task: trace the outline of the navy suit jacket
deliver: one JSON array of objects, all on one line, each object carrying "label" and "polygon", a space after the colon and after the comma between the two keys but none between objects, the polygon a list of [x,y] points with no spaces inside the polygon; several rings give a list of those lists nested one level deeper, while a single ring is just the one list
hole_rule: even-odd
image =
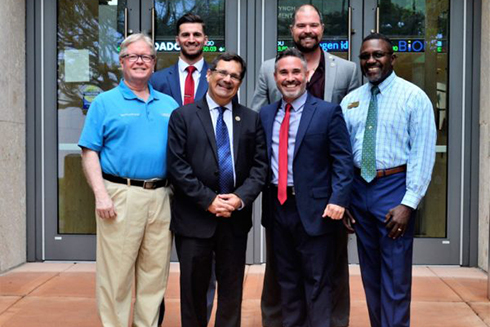
[{"label": "navy suit jacket", "polygon": [[[180,82],[179,75],[178,64],[176,64],[171,66],[153,73],[150,79],[150,82],[154,89],[161,92],[171,96],[173,98],[178,102],[179,106],[183,106],[182,99],[182,95],[180,87]],[[203,66],[201,73],[197,90],[194,98],[196,102],[197,101],[203,98],[207,91],[208,87],[208,83],[206,78],[206,74],[208,69],[208,65],[205,60]]]},{"label": "navy suit jacket", "polygon": [[[350,139],[340,106],[319,99],[308,94],[301,118],[296,137],[293,162],[293,178],[297,208],[304,227],[307,233],[312,236],[320,235],[337,231],[341,226],[341,220],[335,221],[329,218],[321,218],[327,203],[336,204],[345,208],[349,205],[351,186],[353,179],[353,163]],[[274,120],[281,103],[278,101],[262,108],[259,115],[265,132],[269,163],[271,162],[272,148],[272,133]],[[267,184],[264,191],[262,219],[262,224],[267,228],[272,226],[273,219],[271,201],[278,197]],[[271,178],[271,169],[266,183],[270,184]]]}]

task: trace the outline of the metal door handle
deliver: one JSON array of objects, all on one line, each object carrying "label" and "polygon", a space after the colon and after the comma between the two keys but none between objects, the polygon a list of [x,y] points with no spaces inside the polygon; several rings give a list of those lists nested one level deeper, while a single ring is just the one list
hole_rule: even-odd
[{"label": "metal door handle", "polygon": [[153,45],[155,44],[155,9],[153,6],[151,9],[151,37]]},{"label": "metal door handle", "polygon": [[128,35],[128,8],[126,8],[128,7],[124,8],[124,38],[126,39]]},{"label": "metal door handle", "polygon": [[347,58],[350,62],[351,61],[352,53],[352,7],[349,6],[348,9],[348,54]]},{"label": "metal door handle", "polygon": [[378,5],[376,8],[376,33],[379,33],[380,31],[380,8]]}]

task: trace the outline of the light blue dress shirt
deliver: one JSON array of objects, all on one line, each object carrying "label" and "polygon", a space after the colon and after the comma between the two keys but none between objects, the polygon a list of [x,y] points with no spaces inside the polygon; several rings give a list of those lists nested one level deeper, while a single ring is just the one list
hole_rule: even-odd
[{"label": "light blue dress shirt", "polygon": [[[378,97],[378,119],[376,139],[376,169],[388,169],[407,164],[406,193],[401,203],[415,209],[424,195],[430,182],[433,167],[435,160],[436,130],[432,103],[423,90],[411,83],[398,77],[394,72],[379,85],[380,93]],[[341,104],[345,120],[350,134],[355,166],[361,167],[363,137],[371,93],[372,84],[368,83],[346,95]]]},{"label": "light blue dress shirt", "polygon": [[[236,185],[236,180],[235,167],[233,147],[233,115],[232,108],[233,110],[232,102],[230,102],[224,106],[228,110],[224,110],[223,115],[223,120],[227,128],[229,137],[231,155],[232,159],[233,169],[234,184]],[[214,131],[216,136],[216,129],[217,121],[219,114],[218,108],[221,107],[210,97],[208,93],[206,93],[206,97],[207,103],[209,108]]]},{"label": "light blue dress shirt", "polygon": [[[304,106],[305,106],[308,93],[304,92],[303,94],[291,103],[292,107],[290,114],[288,142],[288,179],[287,186],[294,186],[293,177],[293,159],[296,137]],[[271,158],[272,178],[272,184],[278,185],[278,167],[279,135],[281,124],[284,118],[286,102],[281,99],[281,106],[277,112],[274,120],[272,134],[272,154]]]}]

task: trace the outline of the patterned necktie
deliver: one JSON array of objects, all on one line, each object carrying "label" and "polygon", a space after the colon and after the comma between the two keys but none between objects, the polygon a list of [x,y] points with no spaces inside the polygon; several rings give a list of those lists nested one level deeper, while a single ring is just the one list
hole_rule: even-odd
[{"label": "patterned necktie", "polygon": [[195,86],[194,84],[193,73],[196,69],[197,68],[193,66],[189,66],[185,69],[188,73],[185,82],[184,101],[184,105],[186,105],[194,102],[194,90]]},{"label": "patterned necktie", "polygon": [[371,89],[371,99],[369,105],[367,117],[365,127],[362,150],[361,175],[368,183],[372,181],[376,176],[376,143],[377,121],[377,96],[380,92],[378,86],[373,86]]},{"label": "patterned necktie", "polygon": [[281,205],[287,200],[287,192],[288,170],[288,152],[289,130],[290,113],[292,108],[292,104],[287,103],[285,107],[285,115],[281,124],[279,135],[278,166],[278,199]]},{"label": "patterned necktie", "polygon": [[216,125],[216,140],[219,164],[219,179],[220,193],[223,194],[229,193],[233,191],[234,184],[233,169],[233,165],[230,147],[230,143],[228,131],[227,127],[223,119],[223,114],[226,109],[222,107],[218,107],[219,114]]}]

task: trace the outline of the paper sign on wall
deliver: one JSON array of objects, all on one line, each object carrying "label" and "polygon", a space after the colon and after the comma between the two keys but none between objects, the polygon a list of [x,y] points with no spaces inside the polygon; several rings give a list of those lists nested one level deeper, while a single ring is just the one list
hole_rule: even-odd
[{"label": "paper sign on wall", "polygon": [[69,50],[65,50],[64,54],[65,64],[65,82],[87,82],[90,80],[89,73],[89,51],[84,49],[80,50],[74,49]]}]

